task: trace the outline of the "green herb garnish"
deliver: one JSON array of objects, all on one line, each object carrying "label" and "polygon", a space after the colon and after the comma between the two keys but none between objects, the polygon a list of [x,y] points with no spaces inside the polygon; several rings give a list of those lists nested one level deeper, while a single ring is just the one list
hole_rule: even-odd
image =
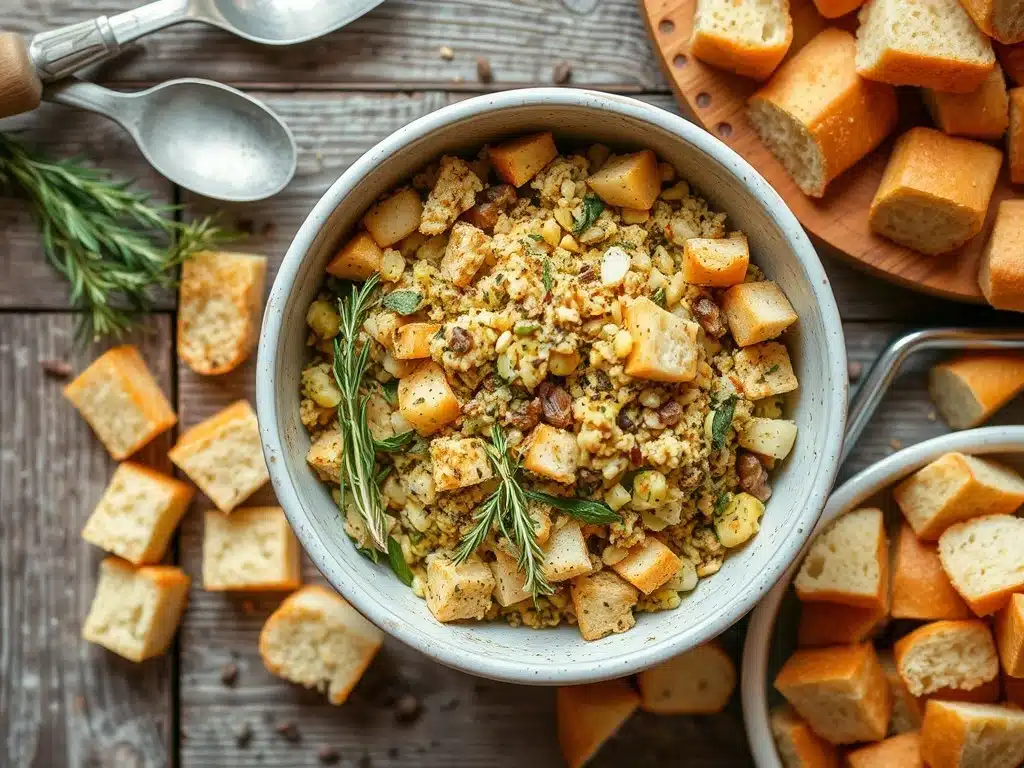
[{"label": "green herb garnish", "polygon": [[608,524],[621,521],[621,516],[603,502],[589,499],[560,497],[536,491],[526,491],[525,494],[528,499],[546,504],[566,513],[583,522],[593,524]]},{"label": "green herb garnish", "polygon": [[384,308],[395,312],[400,315],[405,316],[415,313],[421,305],[424,297],[418,291],[410,290],[398,290],[390,293],[385,296],[381,303]]},{"label": "green herb garnish", "polygon": [[714,516],[720,516],[728,506],[731,500],[732,494],[723,490],[716,499],[713,511]]},{"label": "green herb garnish", "polygon": [[393,406],[397,405],[398,401],[398,387],[399,383],[398,379],[393,379],[382,384],[380,388],[382,395],[388,403]]},{"label": "green herb garnish", "polygon": [[553,278],[551,270],[550,259],[543,259],[543,265],[542,280],[546,293],[550,294],[553,286]]},{"label": "green herb garnish", "polygon": [[575,221],[573,232],[574,235],[579,235],[585,231],[594,224],[604,209],[604,205],[601,199],[595,193],[589,192],[585,195],[583,202],[583,210],[580,218]]},{"label": "green herb garnish", "polygon": [[774,373],[779,370],[779,364],[774,364],[765,371],[765,375],[770,375]]},{"label": "green herb garnish", "polygon": [[663,309],[666,307],[666,289],[663,287],[659,287],[652,295],[652,301]]},{"label": "green herb garnish", "polygon": [[370,560],[375,564],[379,563],[380,557],[380,552],[374,548],[367,548],[357,547],[357,552]]},{"label": "green herb garnish", "polygon": [[400,581],[407,586],[411,586],[413,581],[414,576],[406,561],[400,544],[393,536],[389,536],[387,543],[387,551],[391,568]]},{"label": "green herb garnish", "polygon": [[403,433],[399,434],[380,440],[374,439],[373,444],[376,451],[383,453],[394,453],[409,445],[414,441],[416,434],[414,430],[410,430]]},{"label": "green herb garnish", "polygon": [[529,233],[527,236],[532,240],[536,242],[541,242],[544,238],[539,234],[533,233]]},{"label": "green herb garnish", "polygon": [[723,401],[715,411],[712,422],[712,446],[716,451],[724,447],[726,436],[733,420],[737,398],[734,396],[729,396]]},{"label": "green herb garnish", "polygon": [[539,324],[531,322],[518,322],[514,328],[514,333],[518,336],[528,336],[534,333],[540,328]]}]

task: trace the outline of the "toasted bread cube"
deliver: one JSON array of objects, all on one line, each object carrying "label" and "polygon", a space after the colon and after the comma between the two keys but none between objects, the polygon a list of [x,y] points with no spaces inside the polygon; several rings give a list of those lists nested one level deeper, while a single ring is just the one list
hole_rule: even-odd
[{"label": "toasted bread cube", "polygon": [[398,390],[399,411],[421,436],[428,436],[459,418],[461,411],[460,403],[449,385],[443,368],[435,362],[429,361],[419,366],[415,371],[400,380]]},{"label": "toasted bread cube", "polygon": [[776,283],[769,281],[736,284],[725,291],[723,299],[723,308],[732,336],[739,346],[744,347],[775,338],[798,319],[790,303]]},{"label": "toasted bread cube", "polygon": [[645,594],[649,595],[675,576],[681,567],[681,559],[662,542],[649,534],[642,543],[631,549],[625,558],[611,566],[614,571]]},{"label": "toasted bread cube", "polygon": [[422,212],[419,230],[422,235],[440,235],[447,231],[460,215],[474,206],[477,193],[483,190],[483,184],[470,165],[459,157],[442,156],[437,180],[430,192]]},{"label": "toasted bread cube", "polygon": [[528,182],[558,154],[551,132],[545,132],[517,138],[488,148],[488,157],[496,173],[502,180],[518,188]]},{"label": "toasted bread cube", "polygon": [[179,291],[178,354],[192,370],[204,375],[219,375],[235,369],[249,357],[257,342],[260,328],[267,261],[264,256],[236,253],[205,251],[194,255],[183,263]]},{"label": "toasted bread cube", "polygon": [[324,432],[311,445],[307,453],[306,460],[316,472],[321,481],[328,482],[336,485],[340,484],[340,476],[343,454],[343,444],[340,432]]},{"label": "toasted bread cube", "polygon": [[575,436],[570,432],[541,423],[530,434],[529,445],[523,460],[523,467],[531,471],[561,483],[570,484],[575,482],[578,462],[578,448]]},{"label": "toasted bread cube", "polygon": [[734,355],[735,375],[739,378],[745,397],[751,400],[757,400],[774,395],[784,394],[798,389],[798,383],[786,346],[777,342],[763,342],[737,351]]},{"label": "toasted bread cube", "polygon": [[491,251],[491,238],[481,230],[466,222],[460,221],[454,225],[440,264],[440,272],[442,277],[460,287],[465,287],[471,284],[479,268],[483,265]]},{"label": "toasted bread cube", "polygon": [[966,94],[943,92],[925,88],[920,91],[935,124],[946,134],[985,140],[999,139],[1006,131],[1009,121],[1009,103],[1006,85],[1002,71],[997,64],[979,88]]},{"label": "toasted bread cube", "polygon": [[381,269],[383,258],[383,250],[367,232],[360,231],[349,240],[338,252],[328,265],[326,271],[330,274],[337,277],[362,282]]},{"label": "toasted bread cube", "polygon": [[481,438],[437,438],[430,442],[429,450],[432,464],[432,471],[436,491],[441,492],[467,487],[481,483],[493,477],[493,469],[487,455],[486,446]]},{"label": "toasted bread cube", "polygon": [[742,425],[738,433],[737,438],[740,445],[750,451],[779,460],[785,459],[791,451],[797,435],[797,426],[795,422],[789,420],[758,417],[753,417]]},{"label": "toasted bread cube", "polygon": [[892,578],[891,603],[891,614],[893,618],[919,620],[966,619],[970,617],[969,610],[952,585],[942,566],[936,544],[917,539],[910,526],[904,523],[901,527],[896,544]]},{"label": "toasted bread cube", "polygon": [[202,565],[203,587],[206,591],[258,591],[293,590],[301,586],[299,545],[281,507],[252,507],[234,510],[230,515],[214,510],[205,512]]},{"label": "toasted bread cube", "polygon": [[179,568],[170,566],[146,566],[136,567],[116,557],[108,557],[101,562],[95,595],[83,627],[82,636],[86,641],[100,645],[129,660],[138,662],[164,653],[170,644],[184,610],[190,583],[189,577]]},{"label": "toasted bread cube", "polygon": [[336,593],[318,585],[308,585],[291,594],[267,620],[260,634],[259,651],[265,666],[269,672],[288,681],[326,693],[331,704],[342,705],[382,645],[383,633],[363,617]]},{"label": "toasted bread cube", "polygon": [[94,431],[114,459],[123,460],[137,451],[159,434],[176,424],[178,418],[136,348],[130,345],[123,345],[111,349],[99,357],[65,388],[63,394],[74,406]]},{"label": "toasted bread cube", "polygon": [[439,622],[448,622],[471,619],[482,620],[491,606],[491,596],[496,584],[495,578],[487,564],[474,555],[464,562],[457,565],[442,554],[436,553],[428,557],[426,588],[426,599],[429,610]]},{"label": "toasted bread cube", "polygon": [[543,573],[548,582],[554,583],[567,580],[590,572],[592,568],[585,540],[579,522],[573,519],[567,519],[561,527],[554,527],[547,541],[542,547],[544,554]]},{"label": "toasted bread cube", "polygon": [[895,487],[893,495],[904,516],[918,537],[927,541],[935,541],[949,525],[980,515],[1013,513],[1024,501],[1024,480],[1014,470],[989,460],[953,452],[942,456],[916,472]]},{"label": "toasted bread cube", "polygon": [[724,710],[735,688],[736,682],[736,670],[730,657],[716,643],[707,643],[641,672],[638,676],[642,710],[659,714],[716,714]]},{"label": "toasted bread cube", "polygon": [[[1024,260],[1020,255],[1020,243],[1024,241],[1024,200],[1004,200],[999,203],[994,226],[984,250],[978,276],[979,286],[986,299],[994,308],[1024,312]],[[1024,150],[1024,120],[1022,120],[1021,133],[1021,149]],[[1020,160],[1024,174],[1024,151]],[[1020,97],[1024,103],[1024,91],[1020,89]],[[1020,109],[1024,111],[1023,102]]]},{"label": "toasted bread cube", "polygon": [[921,732],[921,754],[925,764],[932,768],[1017,768],[1024,760],[1024,712],[1000,706],[930,700],[926,706]]},{"label": "toasted bread cube", "polygon": [[496,559],[488,564],[495,580],[494,595],[500,605],[506,607],[513,605],[529,598],[531,594],[525,590],[526,575],[518,566],[516,558],[497,547],[492,551]]},{"label": "toasted bread cube", "polygon": [[187,475],[210,499],[222,512],[229,512],[268,482],[269,476],[263,454],[256,415],[249,402],[240,400],[183,433],[168,455],[172,462]]},{"label": "toasted bread cube", "polygon": [[652,150],[644,150],[634,153],[610,158],[600,170],[588,177],[586,184],[607,204],[637,210],[650,210],[661,191],[661,179],[656,156]]},{"label": "toasted bread cube", "polygon": [[722,545],[728,548],[733,548],[741,545],[758,532],[760,528],[759,521],[764,512],[764,504],[756,498],[747,493],[739,493],[732,497],[724,511],[714,518],[715,531]]},{"label": "toasted bread cube", "polygon": [[163,557],[170,539],[193,497],[194,489],[180,481],[144,466],[130,462],[123,462],[116,470],[102,497],[87,522],[82,532],[83,539],[136,565],[159,562]]},{"label": "toasted bread cube", "polygon": [[577,577],[572,581],[571,592],[579,629],[584,640],[597,640],[610,634],[625,632],[636,624],[633,609],[637,602],[639,593],[634,587],[609,570],[602,570],[594,573]]},{"label": "toasted bread cube", "polygon": [[593,684],[558,688],[556,694],[556,709],[558,738],[567,768],[582,768],[597,752],[600,748],[630,717],[639,705],[640,698],[626,680],[610,680]]},{"label": "toasted bread cube", "polygon": [[646,297],[635,298],[626,308],[625,321],[633,343],[625,368],[627,374],[638,378],[666,382],[689,382],[696,377],[698,359],[697,324],[680,318],[663,309]]},{"label": "toasted bread cube", "polygon": [[378,246],[386,248],[400,241],[417,230],[421,219],[423,204],[416,190],[406,187],[373,205],[363,217],[362,224]]},{"label": "toasted bread cube", "polygon": [[691,238],[684,241],[683,264],[682,268],[684,280],[689,284],[719,287],[733,286],[744,281],[749,263],[749,250],[746,236],[741,233],[735,233],[727,238]]},{"label": "toasted bread cube", "polygon": [[391,311],[383,311],[370,315],[364,322],[362,328],[389,352],[393,349],[394,337],[398,329],[414,321]]},{"label": "toasted bread cube", "polygon": [[920,752],[920,738],[918,733],[910,732],[888,738],[878,743],[861,747],[848,753],[846,759],[849,768],[924,768]]},{"label": "toasted bread cube", "polygon": [[869,639],[885,620],[885,612],[882,606],[868,608],[852,606],[839,603],[815,602],[804,602],[801,606],[797,642],[799,647],[821,647],[833,645],[849,645],[863,642]]},{"label": "toasted bread cube", "polygon": [[910,693],[915,696],[921,696],[947,689],[969,691],[998,678],[999,666],[996,648],[989,627],[981,620],[965,620],[949,621],[943,620],[924,625],[898,640],[894,646],[894,656],[898,670]]},{"label": "toasted bread cube", "polygon": [[995,631],[998,647],[1003,669],[1007,675],[1017,678],[1024,678],[1024,594],[1014,594],[1007,605],[996,617]]},{"label": "toasted bread cube", "polygon": [[788,705],[781,705],[771,709],[770,724],[777,750],[785,768],[837,768],[840,764],[838,751],[835,746],[816,735],[807,723],[800,718]]},{"label": "toasted bread cube", "polygon": [[834,744],[847,744],[862,741],[877,741],[885,738],[892,706],[890,691],[882,668],[872,646],[866,643],[852,646],[799,650],[791,656],[775,679],[775,687],[819,736]]},{"label": "toasted bread cube", "polygon": [[[954,429],[966,429],[980,425],[1024,389],[1024,353],[1012,350],[1002,351],[967,353],[933,366],[929,379],[929,393],[942,418]],[[1002,206],[997,221],[1002,213]],[[1024,229],[1021,234],[1024,239]]]},{"label": "toasted bread cube", "polygon": [[413,322],[401,326],[395,330],[392,339],[392,347],[391,354],[398,360],[410,360],[426,358],[430,357],[430,340],[442,329],[439,324],[419,322]]},{"label": "toasted bread cube", "polygon": [[689,42],[689,54],[700,61],[745,77],[761,80],[768,78],[786,55],[793,38],[793,26],[787,2],[762,3],[755,0],[698,0],[693,18],[693,30]]},{"label": "toasted bread cube", "polygon": [[1024,592],[1024,547],[1020,546],[1024,538],[1024,519],[1008,515],[987,515],[953,525],[942,534],[939,541],[939,552],[943,567],[957,591],[976,615],[986,616],[1004,608],[1013,593]]}]

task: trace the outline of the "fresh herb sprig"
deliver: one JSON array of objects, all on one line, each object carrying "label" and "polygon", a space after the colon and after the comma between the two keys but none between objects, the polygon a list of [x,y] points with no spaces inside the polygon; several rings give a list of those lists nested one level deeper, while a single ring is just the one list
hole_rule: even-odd
[{"label": "fresh herb sprig", "polygon": [[149,195],[133,187],[130,181],[114,179],[108,171],[88,166],[78,159],[54,161],[27,148],[9,136],[0,134],[0,185],[25,198],[41,230],[45,254],[55,269],[69,281],[71,306],[82,312],[78,337],[83,340],[122,335],[136,324],[138,315],[151,307],[151,291],[176,285],[175,268],[195,252],[214,247],[239,235],[223,231],[210,217],[186,224],[173,219],[178,207],[151,203]]},{"label": "fresh herb sprig", "polygon": [[735,411],[735,406],[738,399],[734,396],[728,396],[714,412],[712,420],[712,449],[719,450],[724,447],[728,431],[732,423]]},{"label": "fresh herb sprig", "polygon": [[589,499],[560,497],[537,491],[529,490],[525,492],[528,499],[549,505],[585,523],[592,524],[609,524],[621,521],[621,516],[606,504],[600,501]]}]

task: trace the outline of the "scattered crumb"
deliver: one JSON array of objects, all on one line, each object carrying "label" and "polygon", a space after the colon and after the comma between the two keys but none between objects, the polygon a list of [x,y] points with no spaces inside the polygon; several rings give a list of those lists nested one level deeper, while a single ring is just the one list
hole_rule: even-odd
[{"label": "scattered crumb", "polygon": [[318,753],[318,758],[321,764],[328,765],[335,765],[339,763],[341,758],[341,754],[336,748],[328,746],[322,746]]},{"label": "scattered crumb", "polygon": [[401,723],[410,723],[414,722],[420,717],[422,710],[419,700],[413,694],[404,694],[395,702],[395,720]]},{"label": "scattered crumb", "polygon": [[237,680],[239,670],[237,664],[233,663],[228,663],[223,666],[220,673],[220,679],[223,685],[233,687]]},{"label": "scattered crumb", "polygon": [[452,78],[452,83],[455,84],[460,84],[464,82],[465,78],[461,75],[456,75],[456,76]]},{"label": "scattered crumb", "polygon": [[898,450],[903,446],[900,440],[893,438],[890,444],[894,450]]},{"label": "scattered crumb", "polygon": [[249,746],[253,735],[251,725],[247,722],[243,722],[241,725],[237,726],[234,732],[234,739],[237,747],[243,749]]},{"label": "scattered crumb", "polygon": [[483,57],[477,57],[476,64],[477,76],[480,82],[485,83],[491,83],[493,80],[493,72],[489,60]]},{"label": "scattered crumb", "polygon": [[932,410],[928,412],[927,417],[929,421],[936,421],[937,419],[937,413],[933,410]]},{"label": "scattered crumb", "polygon": [[848,377],[850,381],[856,381],[861,377],[863,368],[862,362],[857,361],[849,361],[848,366]]},{"label": "scattered crumb", "polygon": [[572,67],[567,61],[562,61],[555,66],[552,77],[554,83],[558,85],[565,85],[572,79]]},{"label": "scattered crumb", "polygon": [[264,237],[272,237],[276,232],[276,223],[267,221],[261,229],[261,235]]},{"label": "scattered crumb", "polygon": [[446,45],[444,45],[439,48],[439,54],[442,59],[446,61],[450,61],[454,59],[455,54],[452,48]]},{"label": "scattered crumb", "polygon": [[71,377],[73,370],[70,364],[65,361],[59,360],[44,360],[39,363],[45,375],[51,378],[65,380]]},{"label": "scattered crumb", "polygon": [[277,725],[275,729],[278,734],[287,741],[291,743],[297,743],[302,739],[298,727],[294,721],[287,721]]}]

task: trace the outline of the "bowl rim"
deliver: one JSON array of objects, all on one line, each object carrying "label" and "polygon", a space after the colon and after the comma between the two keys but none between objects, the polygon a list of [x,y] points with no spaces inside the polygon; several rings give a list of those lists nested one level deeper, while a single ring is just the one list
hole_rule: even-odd
[{"label": "bowl rim", "polygon": [[836,517],[885,489],[910,473],[948,452],[957,451],[976,455],[998,453],[1024,453],[1024,426],[992,426],[949,433],[928,439],[881,459],[844,482],[831,496],[811,536],[784,575],[752,612],[744,645],[741,667],[741,700],[746,733],[757,768],[784,768],[778,757],[771,731],[768,704],[767,670],[776,621],[782,602],[804,556],[816,536]]},{"label": "bowl rim", "polygon": [[[780,196],[746,160],[711,134],[679,116],[630,97],[572,88],[527,88],[487,94],[460,101],[423,116],[392,133],[353,162],[318,201],[297,232],[281,264],[267,301],[258,349],[256,399],[262,441],[273,488],[307,554],[325,577],[361,614],[394,637],[446,665],[471,674],[507,682],[536,685],[579,684],[628,675],[677,655],[684,644],[695,645],[713,639],[745,615],[782,575],[810,533],[825,504],[839,470],[838,446],[842,443],[847,409],[846,345],[828,343],[833,336],[842,339],[842,323],[828,277],[806,233]],[[537,106],[585,108],[608,111],[665,131],[710,157],[737,179],[782,233],[801,268],[820,313],[827,349],[826,389],[818,409],[836,416],[826,427],[821,444],[828,456],[808,487],[802,509],[802,533],[784,539],[748,591],[718,608],[696,629],[647,644],[641,634],[634,649],[607,658],[583,661],[567,660],[558,664],[505,661],[451,642],[441,642],[403,620],[402,616],[377,599],[360,578],[337,579],[336,566],[314,533],[304,524],[306,516],[290,478],[290,455],[277,429],[278,415],[274,370],[287,302],[303,259],[346,196],[372,173],[379,162],[439,128],[488,112]]]}]

